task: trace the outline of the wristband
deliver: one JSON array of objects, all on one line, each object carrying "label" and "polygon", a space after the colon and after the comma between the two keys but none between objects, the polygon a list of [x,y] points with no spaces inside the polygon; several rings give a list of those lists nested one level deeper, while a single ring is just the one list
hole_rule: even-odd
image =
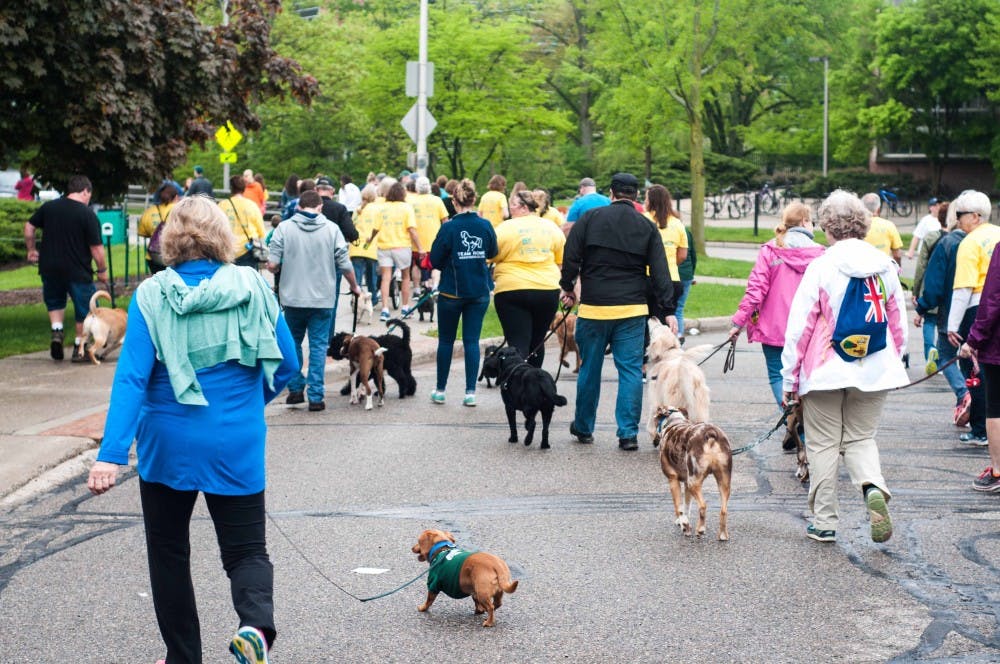
[{"label": "wristband", "polygon": [[108,271],[107,268],[101,268],[103,269],[98,269],[97,272],[98,274],[103,273]]}]

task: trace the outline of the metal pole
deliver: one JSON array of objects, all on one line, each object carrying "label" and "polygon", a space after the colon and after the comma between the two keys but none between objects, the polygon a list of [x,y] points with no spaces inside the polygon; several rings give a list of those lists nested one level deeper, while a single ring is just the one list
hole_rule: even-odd
[{"label": "metal pole", "polygon": [[[229,193],[230,165],[228,162],[223,165],[223,177],[222,190]],[[228,10],[229,0],[220,0],[220,2],[222,13],[222,26],[229,26],[229,21]]]},{"label": "metal pole", "polygon": [[829,100],[828,79],[829,59],[828,55],[823,57],[824,69],[824,107],[823,120],[823,176],[826,177],[828,172],[828,145],[829,123]]},{"label": "metal pole", "polygon": [[420,0],[420,14],[418,56],[418,81],[416,133],[417,137],[416,146],[417,170],[418,176],[425,176],[428,166],[426,121],[427,93],[428,7],[428,0]]}]

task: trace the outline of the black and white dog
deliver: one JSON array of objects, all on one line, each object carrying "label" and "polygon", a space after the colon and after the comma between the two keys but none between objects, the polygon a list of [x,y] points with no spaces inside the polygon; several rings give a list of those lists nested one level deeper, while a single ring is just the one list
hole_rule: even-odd
[{"label": "black and white dog", "polygon": [[516,411],[524,412],[527,433],[524,440],[526,446],[531,445],[536,427],[535,416],[541,412],[542,424],[541,449],[549,449],[548,439],[549,427],[555,407],[567,405],[567,399],[557,393],[556,383],[547,371],[532,366],[522,359],[518,351],[510,347],[503,347],[492,351],[488,349],[483,365],[483,375],[488,379],[496,379],[501,388],[501,395],[504,403],[510,431],[509,442],[516,443],[518,439],[516,420]]},{"label": "black and white dog", "polygon": [[[395,326],[402,330],[402,336],[397,335],[390,332],[379,336],[371,335],[385,351],[383,354],[384,372],[393,378],[399,386],[399,398],[415,395],[417,385],[411,371],[412,359],[412,350],[410,346],[410,327],[400,319],[391,319],[387,324]],[[327,354],[335,360],[347,359],[340,353],[344,337],[348,334],[340,331],[330,338]],[[346,396],[351,393],[350,381],[341,389],[341,394]]]}]

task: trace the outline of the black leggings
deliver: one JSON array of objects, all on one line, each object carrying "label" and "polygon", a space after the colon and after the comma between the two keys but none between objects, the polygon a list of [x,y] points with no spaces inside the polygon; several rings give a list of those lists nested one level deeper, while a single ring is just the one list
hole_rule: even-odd
[{"label": "black leggings", "polygon": [[981,378],[985,386],[986,399],[985,416],[988,419],[993,419],[1000,418],[1000,365],[992,364],[980,362]]},{"label": "black leggings", "polygon": [[[541,368],[544,358],[544,348],[541,344],[555,316],[558,306],[559,289],[553,290],[517,290],[498,293],[494,295],[494,305],[507,342],[513,347],[533,366]],[[538,346],[538,352],[529,359],[528,354]]]},{"label": "black leggings", "polygon": [[[200,628],[190,568],[189,524],[199,491],[179,491],[162,484],[144,481],[140,478],[139,487],[145,525],[148,561],[154,606],[161,634],[167,649],[167,661],[200,664],[202,660]],[[230,496],[205,493],[205,498],[216,532],[224,568],[230,580],[232,600],[239,618],[239,626],[252,626],[261,630],[270,646],[276,635],[273,616],[273,571],[266,548],[264,491],[246,496]]]}]

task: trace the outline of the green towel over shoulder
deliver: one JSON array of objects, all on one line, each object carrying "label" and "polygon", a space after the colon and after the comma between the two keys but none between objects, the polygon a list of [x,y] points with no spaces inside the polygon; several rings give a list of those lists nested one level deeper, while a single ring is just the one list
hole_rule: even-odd
[{"label": "green towel over shoulder", "polygon": [[188,286],[172,267],[162,271],[141,283],[136,292],[138,306],[147,323],[158,360],[166,366],[175,397],[179,403],[189,405],[209,405],[195,376],[197,370],[234,360],[247,367],[255,367],[260,361],[268,386],[273,388],[273,376],[283,357],[276,340],[275,327],[279,313],[277,302],[263,278],[252,268],[227,264],[221,266],[210,279],[203,280],[196,287]]}]

